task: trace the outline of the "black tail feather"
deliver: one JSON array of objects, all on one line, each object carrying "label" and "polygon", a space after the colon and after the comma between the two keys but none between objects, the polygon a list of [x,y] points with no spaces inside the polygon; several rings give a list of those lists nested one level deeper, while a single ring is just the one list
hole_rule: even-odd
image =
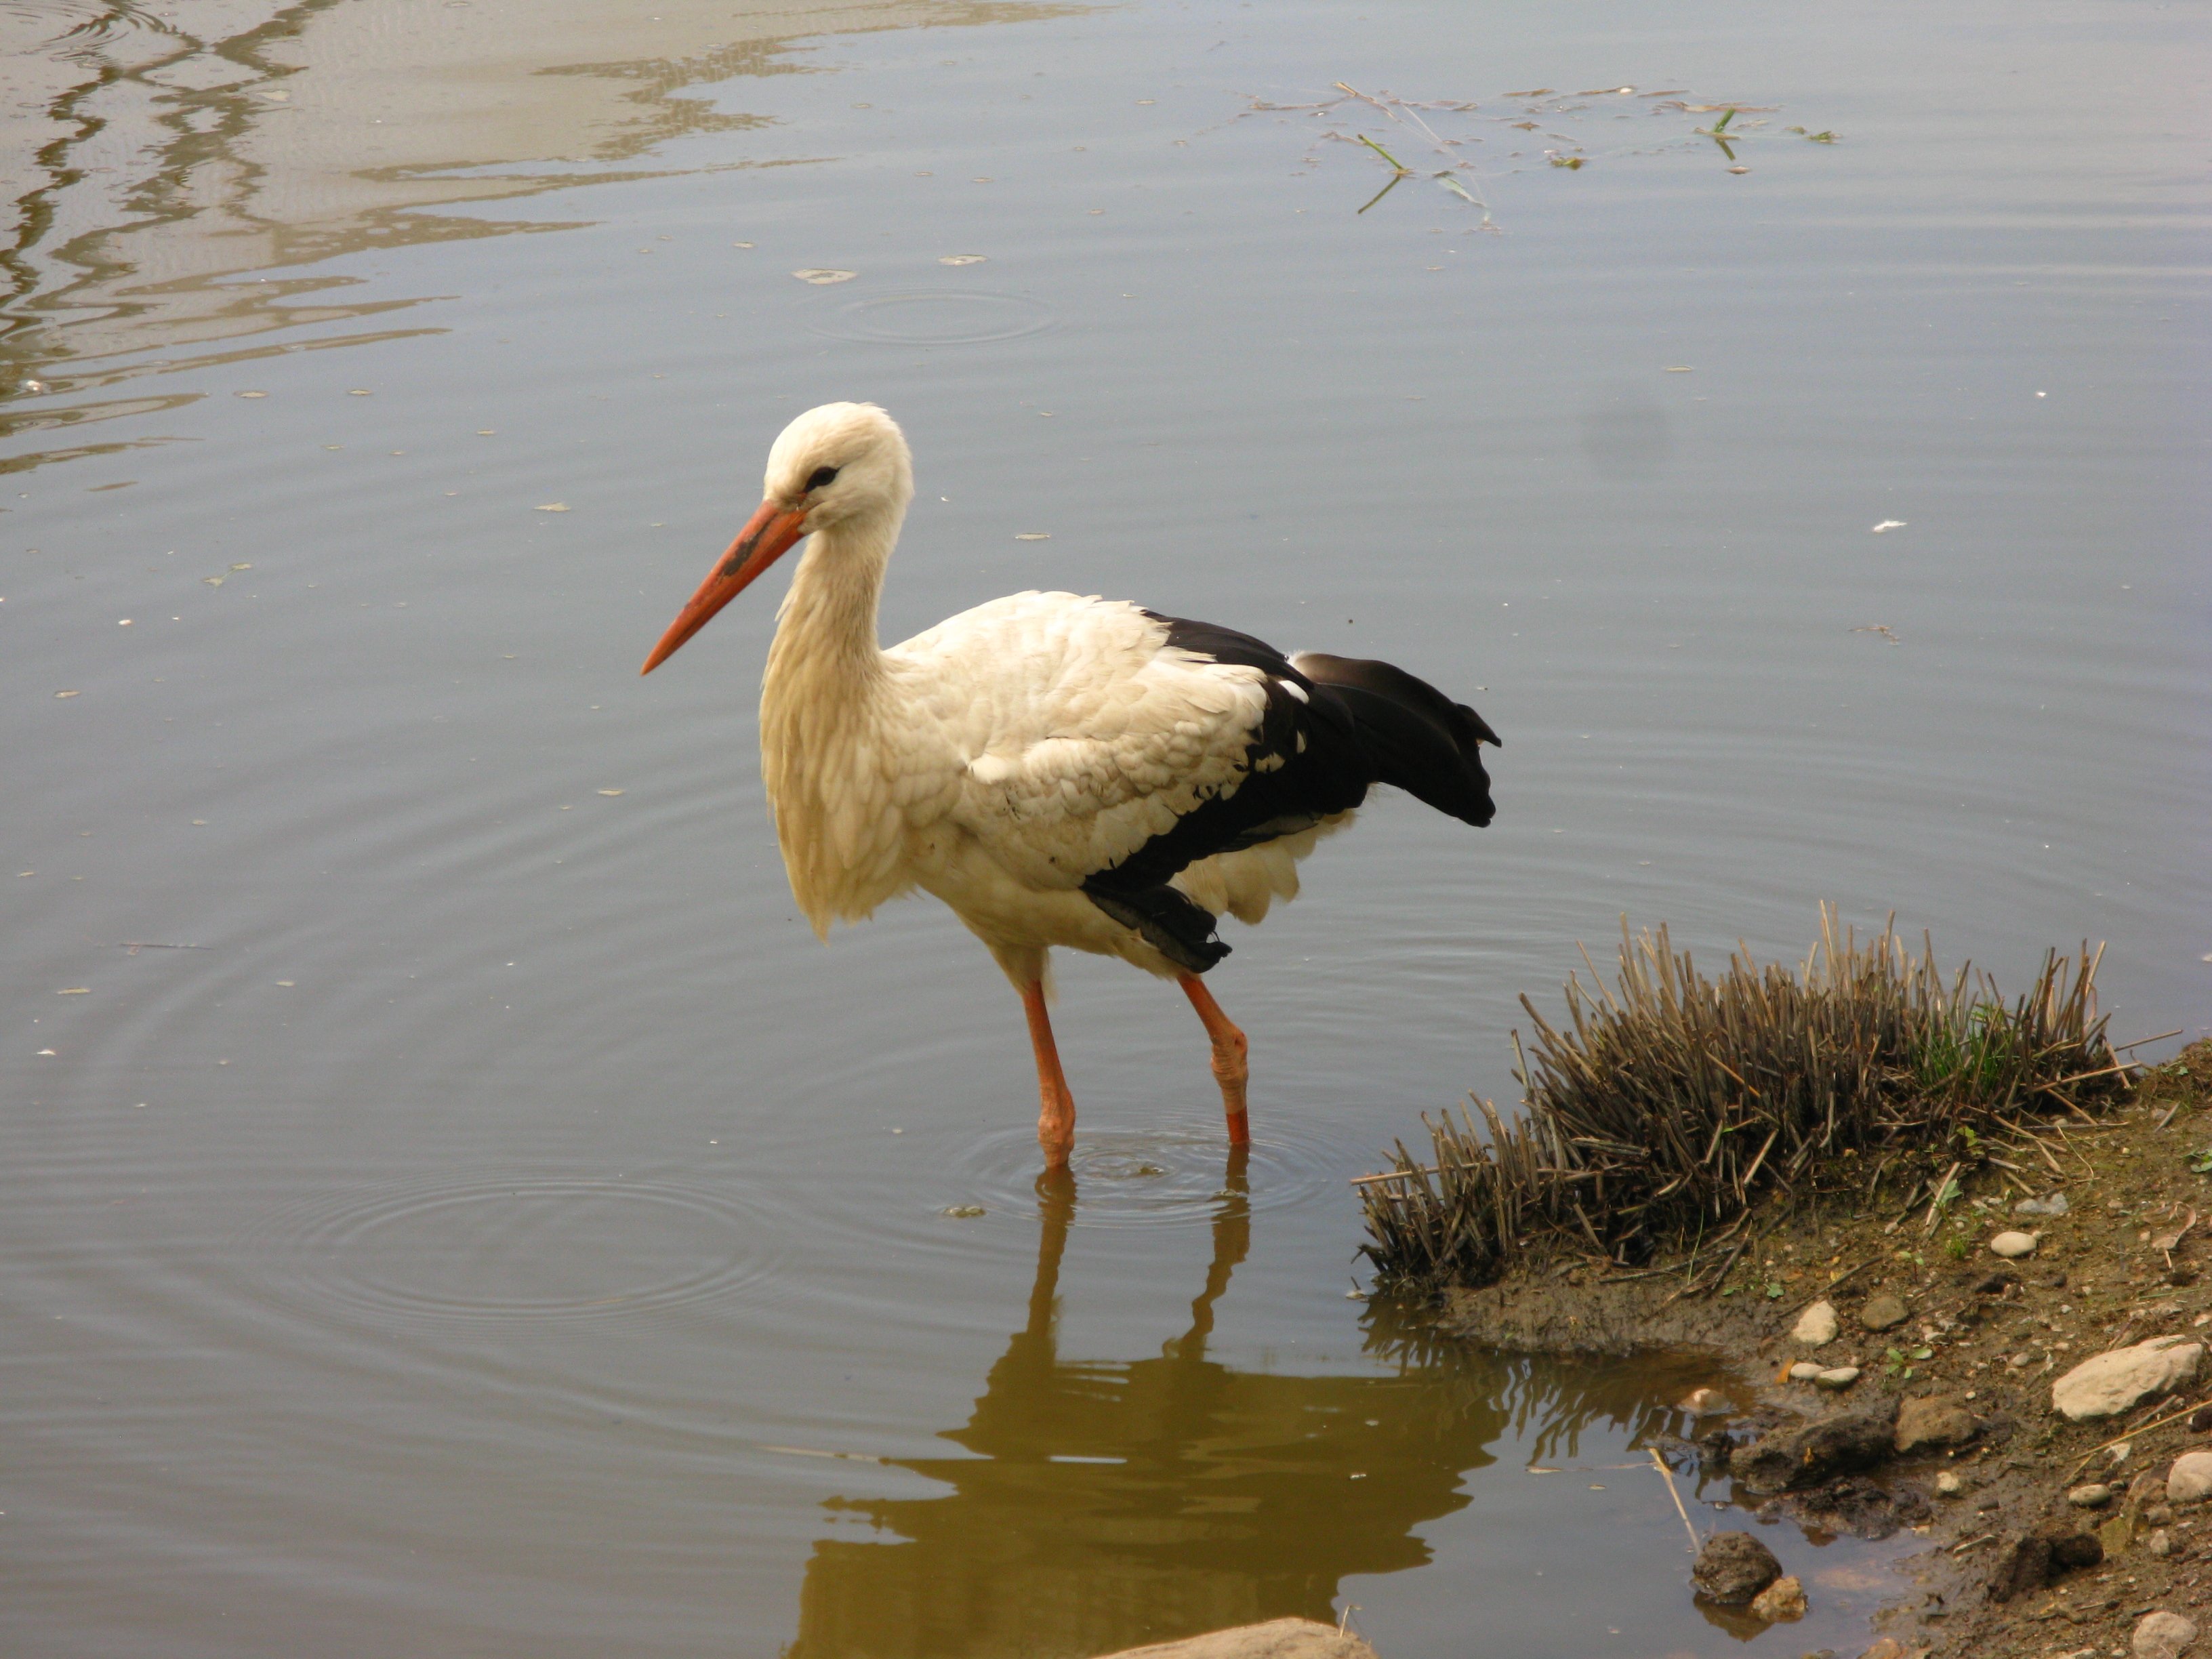
[{"label": "black tail feather", "polygon": [[1502,747],[1502,740],[1471,707],[1453,702],[1439,690],[1391,664],[1301,652],[1288,659],[1299,673],[1332,694],[1352,714],[1360,745],[1371,757],[1377,781],[1403,788],[1429,805],[1477,827],[1489,824],[1495,811],[1480,750],[1483,743]]},{"label": "black tail feather", "polygon": [[1094,903],[1115,921],[1139,932],[1161,954],[1191,973],[1202,974],[1231,951],[1215,934],[1217,918],[1180,890],[1164,884],[1142,885],[1115,882],[1110,873],[1087,878],[1083,890]]}]

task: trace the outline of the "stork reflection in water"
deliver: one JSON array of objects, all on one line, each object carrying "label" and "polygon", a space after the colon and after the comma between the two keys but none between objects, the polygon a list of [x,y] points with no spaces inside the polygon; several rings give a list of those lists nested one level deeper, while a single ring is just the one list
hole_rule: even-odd
[{"label": "stork reflection in water", "polygon": [[[1423,1527],[1468,1504],[1466,1475],[1492,1463],[1498,1443],[1525,1437],[1540,1456],[1602,1419],[1627,1437],[1677,1423],[1668,1402],[1717,1376],[1703,1358],[1553,1365],[1400,1340],[1370,1321],[1374,1368],[1352,1376],[1289,1375],[1241,1369],[1209,1353],[1217,1307],[1249,1249],[1252,1221],[1243,1149],[1231,1149],[1211,1222],[1211,1253],[1187,1318],[1155,1356],[1125,1361],[1070,1358],[1061,1354],[1056,1321],[1061,1257],[1078,1210],[1074,1182],[1064,1176],[1041,1180],[1039,1255],[1024,1317],[991,1368],[969,1420],[941,1435],[960,1449],[952,1456],[884,1460],[948,1488],[939,1497],[833,1498],[830,1510],[870,1522],[884,1541],[819,1540],[802,1585],[799,1632],[785,1659],[956,1659],[1093,1654],[1289,1614],[1333,1622],[1343,1580],[1424,1565],[1431,1559]],[[1674,1523],[1662,1498],[1654,1522]]]}]

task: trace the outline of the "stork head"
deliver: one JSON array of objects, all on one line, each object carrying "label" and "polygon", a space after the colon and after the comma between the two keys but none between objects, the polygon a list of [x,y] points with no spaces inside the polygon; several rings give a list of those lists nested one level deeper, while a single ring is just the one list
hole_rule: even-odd
[{"label": "stork head", "polygon": [[903,511],[912,495],[911,456],[900,427],[881,409],[871,404],[833,403],[811,409],[796,417],[776,439],[770,450],[764,475],[764,504],[775,503],[804,515],[804,534],[830,527],[850,520]]},{"label": "stork head", "polygon": [[869,404],[833,403],[810,410],[792,421],[771,447],[765,473],[763,501],[649,655],[641,672],[650,673],[803,537],[846,526],[878,529],[869,543],[885,550],[912,495],[911,455],[900,428],[882,409]]}]

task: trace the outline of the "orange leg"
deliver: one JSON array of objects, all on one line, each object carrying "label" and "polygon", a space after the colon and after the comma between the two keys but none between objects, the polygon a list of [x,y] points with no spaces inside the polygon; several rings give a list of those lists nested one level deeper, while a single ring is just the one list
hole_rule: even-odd
[{"label": "orange leg", "polygon": [[1246,1100],[1249,1043],[1244,1033],[1228,1018],[1198,976],[1185,974],[1178,981],[1205,1028],[1212,1045],[1212,1069],[1223,1096],[1229,1142],[1233,1147],[1248,1145],[1250,1138]]},{"label": "orange leg", "polygon": [[1038,1137],[1048,1170],[1065,1170],[1068,1164],[1074,1134],[1075,1107],[1059,1057],[1046,1006],[1042,981],[1031,981],[1021,992],[1034,1050],[1041,1097]]}]

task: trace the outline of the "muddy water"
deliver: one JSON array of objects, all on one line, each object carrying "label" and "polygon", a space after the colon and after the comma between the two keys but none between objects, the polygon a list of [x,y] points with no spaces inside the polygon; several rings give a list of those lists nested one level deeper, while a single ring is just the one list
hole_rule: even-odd
[{"label": "muddy water", "polygon": [[[1638,1449],[1703,1374],[1694,1360],[1552,1366],[1446,1356],[1353,1298],[1352,1173],[1468,1087],[1510,1097],[1508,1026],[1628,913],[1702,950],[1800,953],[1824,897],[2023,980],[2044,945],[2108,937],[2104,980],[2123,1039],[2205,1020],[2212,691],[2204,634],[2206,185],[2202,8],[1684,9],[1662,30],[1631,8],[1540,32],[1518,8],[886,5],[209,3],[176,14],[89,4],[0,10],[14,242],[0,468],[7,1042],[0,1047],[0,1625],[25,1654],[1080,1654],[1249,1617],[1352,1614],[1390,1656],[1735,1653],[1684,1598],[1681,1526]],[[773,605],[745,603],[649,682],[635,665],[756,495],[761,449],[789,413],[831,396],[877,398],[908,424],[923,486],[885,605],[891,635],[1025,585],[1122,593],[1297,645],[1388,654],[1467,695],[1507,737],[1486,833],[1390,801],[1310,864],[1308,896],[1237,945],[1216,988],[1254,1036],[1258,1146],[1227,1164],[1200,1038],[1174,996],[1107,963],[1066,964],[1060,1026],[1083,1115],[1074,1194],[1037,1194],[1019,1014],[981,952],[925,902],[818,947],[793,913],[761,806],[750,707]],[[1775,1531],[1816,1613],[1750,1649],[1852,1648],[1900,1553]]]}]

